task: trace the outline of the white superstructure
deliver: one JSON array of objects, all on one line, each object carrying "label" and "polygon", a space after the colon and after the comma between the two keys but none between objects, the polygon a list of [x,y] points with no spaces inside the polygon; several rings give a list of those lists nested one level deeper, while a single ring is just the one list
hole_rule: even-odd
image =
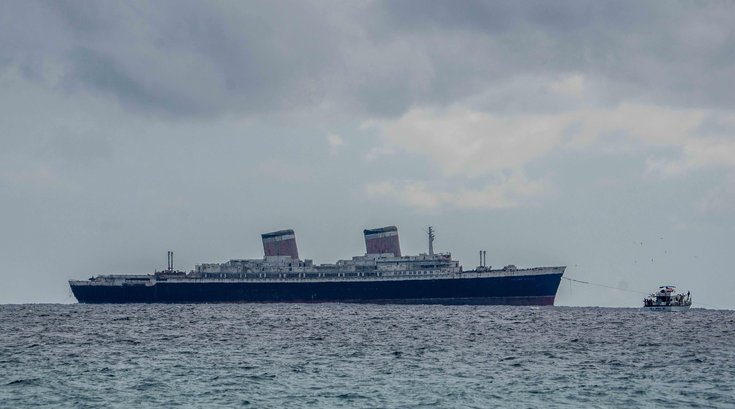
[{"label": "white superstructure", "polygon": [[356,256],[349,260],[340,260],[333,264],[324,264],[316,265],[309,259],[304,260],[294,259],[288,256],[268,256],[261,259],[236,259],[223,263],[200,264],[195,267],[193,274],[203,278],[257,278],[269,276],[275,273],[294,278],[309,278],[325,276],[388,276],[397,275],[454,274],[462,272],[458,261],[452,259],[450,253],[431,254],[421,254],[417,256],[397,256],[390,254],[367,254],[363,256]]}]

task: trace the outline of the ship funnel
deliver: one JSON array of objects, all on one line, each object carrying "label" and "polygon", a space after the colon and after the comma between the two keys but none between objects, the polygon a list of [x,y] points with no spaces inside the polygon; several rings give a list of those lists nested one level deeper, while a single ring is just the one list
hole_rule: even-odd
[{"label": "ship funnel", "polygon": [[262,234],[262,239],[264,251],[266,257],[273,256],[289,256],[293,259],[299,259],[298,254],[294,231],[290,229]]},{"label": "ship funnel", "polygon": [[364,229],[364,235],[367,254],[381,254],[390,253],[397,257],[401,257],[400,245],[397,227],[393,226],[372,229]]}]

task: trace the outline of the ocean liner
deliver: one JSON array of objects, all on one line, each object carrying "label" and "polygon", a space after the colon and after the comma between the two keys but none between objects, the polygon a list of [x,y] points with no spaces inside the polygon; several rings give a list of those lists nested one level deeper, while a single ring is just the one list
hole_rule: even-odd
[{"label": "ocean liner", "polygon": [[86,280],[70,280],[69,284],[76,299],[82,303],[147,303],[294,302],[303,303],[326,302],[430,304],[541,305],[552,305],[565,267],[541,267],[518,269],[513,264],[495,270],[485,264],[485,252],[480,252],[480,267],[465,271],[450,253],[435,253],[433,249],[434,233],[432,228],[428,229],[429,251],[412,257],[401,255],[398,231],[395,225],[381,228],[364,230],[366,253],[348,260],[340,260],[333,264],[314,264],[312,260],[299,258],[294,230],[283,230],[261,235],[265,256],[261,259],[235,259],[222,263],[199,264],[190,272],[176,271],[173,266],[173,253],[169,252],[167,269],[150,274],[130,275],[99,275]]}]

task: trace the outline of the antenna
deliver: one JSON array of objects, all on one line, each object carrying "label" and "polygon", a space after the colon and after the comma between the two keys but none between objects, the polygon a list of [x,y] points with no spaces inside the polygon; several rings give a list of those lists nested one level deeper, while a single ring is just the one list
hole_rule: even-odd
[{"label": "antenna", "polygon": [[433,242],[435,238],[434,231],[432,226],[429,226],[428,229],[429,250],[429,255],[434,255],[433,244]]}]

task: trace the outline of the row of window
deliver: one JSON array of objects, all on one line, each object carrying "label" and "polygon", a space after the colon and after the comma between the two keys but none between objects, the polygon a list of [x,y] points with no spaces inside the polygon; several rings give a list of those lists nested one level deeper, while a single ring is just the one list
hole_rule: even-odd
[{"label": "row of window", "polygon": [[[383,276],[383,272],[368,273],[358,272],[356,273],[339,273],[335,274],[313,273],[299,273],[298,278],[313,278],[336,277],[348,277]],[[203,275],[207,278],[252,278],[252,274],[229,274],[225,273],[215,274],[210,273]],[[393,272],[393,275],[427,275],[438,272],[436,271],[429,271],[422,270],[418,271],[411,271]],[[256,278],[269,278],[273,277],[278,278],[286,278],[293,277],[293,274],[280,273],[276,275],[262,273],[258,273]],[[443,273],[447,271],[441,269],[439,272]]]}]

